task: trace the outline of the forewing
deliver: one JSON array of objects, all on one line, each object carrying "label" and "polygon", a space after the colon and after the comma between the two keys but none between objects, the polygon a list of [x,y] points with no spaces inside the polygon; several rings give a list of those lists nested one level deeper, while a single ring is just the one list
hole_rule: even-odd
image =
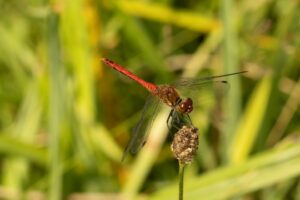
[{"label": "forewing", "polygon": [[191,98],[193,100],[193,104],[194,110],[201,109],[199,108],[212,107],[215,103],[215,102],[221,99],[228,91],[230,87],[230,83],[224,80],[215,80],[211,79],[213,80],[209,80],[198,83],[183,85],[179,85],[175,86],[178,90],[180,94],[183,99],[187,98]]},{"label": "forewing", "polygon": [[183,78],[174,83],[175,86],[182,87],[196,87],[201,85],[205,85],[213,81],[225,81],[226,83],[226,79],[231,76],[242,74],[248,72],[246,71],[241,71],[239,72],[232,73],[221,75],[216,76],[212,76],[197,78]]},{"label": "forewing", "polygon": [[178,88],[179,91],[181,95],[192,98],[194,102],[194,107],[197,107],[198,101],[202,101],[202,98],[205,102],[205,95],[202,94],[209,94],[209,92],[215,96],[215,98],[219,99],[220,98],[228,91],[230,84],[227,80],[229,77],[233,76],[240,75],[247,72],[248,71],[241,71],[239,72],[231,73],[222,75],[205,77],[193,79],[189,78],[185,78],[181,79],[174,84],[176,88]]},{"label": "forewing", "polygon": [[125,160],[124,159],[128,153],[135,154],[136,154],[145,143],[148,135],[149,130],[152,125],[155,118],[158,112],[160,105],[160,100],[156,97],[152,95],[150,95],[147,99],[145,104],[139,121],[133,130],[132,134],[123,154],[122,160]]},{"label": "forewing", "polygon": [[[188,97],[193,100],[193,104],[194,110],[201,111],[204,113],[208,113],[212,110],[216,103],[220,101],[225,94],[229,91],[230,87],[230,81],[229,77],[235,75],[245,73],[245,71],[234,73],[217,76],[213,76],[195,79],[187,78],[181,79],[174,84],[174,85],[178,90],[180,94],[183,99]],[[194,118],[193,116],[196,112],[192,112],[191,115],[192,119]]]}]

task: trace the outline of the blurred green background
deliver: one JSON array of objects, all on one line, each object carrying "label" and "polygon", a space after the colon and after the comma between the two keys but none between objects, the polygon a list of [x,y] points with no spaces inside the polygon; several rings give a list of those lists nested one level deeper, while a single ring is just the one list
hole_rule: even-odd
[{"label": "blurred green background", "polygon": [[170,150],[169,143],[164,141],[167,134],[164,114],[170,109],[166,107],[159,113],[151,131],[154,146],[146,145],[138,155],[121,163],[122,152],[141,113],[147,94],[139,85],[102,64],[99,58],[106,57],[116,61],[146,80],[156,83],[169,83],[181,77],[199,77],[248,70],[246,74],[226,78],[230,85],[224,96],[215,102],[210,90],[195,96],[194,101],[204,104],[193,111],[192,120],[199,129],[200,143],[198,153],[193,163],[186,168],[184,195],[188,200],[199,199],[300,199],[300,185],[299,181],[300,167],[299,115],[300,89],[300,11],[299,0],[219,1],[204,0],[200,1],[162,0],[145,1],[137,0],[80,0],[66,1],[26,0],[0,0],[0,129],[0,199],[122,199],[178,199],[178,165]]}]

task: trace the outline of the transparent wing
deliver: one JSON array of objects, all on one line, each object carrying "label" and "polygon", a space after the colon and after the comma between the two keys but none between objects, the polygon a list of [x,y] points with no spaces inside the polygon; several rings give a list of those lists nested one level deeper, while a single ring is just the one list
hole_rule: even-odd
[{"label": "transparent wing", "polygon": [[123,154],[122,160],[125,160],[124,159],[128,153],[135,154],[136,154],[145,143],[148,135],[149,130],[152,125],[155,118],[158,112],[160,105],[160,100],[156,97],[152,95],[149,95],[147,99],[145,104],[139,121],[133,130],[132,134]]},{"label": "transparent wing", "polygon": [[212,106],[212,103],[213,104],[227,93],[230,87],[230,80],[229,83],[226,79],[230,76],[241,74],[246,72],[247,71],[243,71],[239,72],[233,73],[217,76],[213,76],[195,79],[189,78],[185,78],[181,79],[173,84],[175,88],[177,88],[182,98],[186,98],[188,97],[192,99],[193,100],[194,110],[200,108],[198,107],[203,107]]},{"label": "transparent wing", "polygon": [[180,95],[183,100],[187,98],[191,98],[193,102],[193,110],[196,111],[194,110],[200,111],[198,110],[208,109],[213,107],[218,100],[219,102],[229,90],[230,86],[230,83],[226,81],[210,80],[212,81],[207,81],[202,83],[202,84],[195,85],[188,87],[177,87],[178,90]]},{"label": "transparent wing", "polygon": [[223,78],[227,77],[240,74],[246,73],[248,71],[242,71],[238,72],[221,75],[215,76],[204,77],[198,78],[183,78],[173,84],[178,87],[195,87],[203,85],[206,85],[213,81],[214,82],[225,82],[227,81]]}]

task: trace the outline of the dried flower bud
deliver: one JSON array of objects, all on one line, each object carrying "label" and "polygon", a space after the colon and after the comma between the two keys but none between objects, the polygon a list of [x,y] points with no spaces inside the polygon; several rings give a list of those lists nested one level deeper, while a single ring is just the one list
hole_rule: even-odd
[{"label": "dried flower bud", "polygon": [[189,164],[192,162],[193,158],[197,151],[198,147],[198,129],[194,127],[190,127],[184,126],[175,134],[173,141],[171,145],[171,149],[177,159],[178,159],[181,164]]}]

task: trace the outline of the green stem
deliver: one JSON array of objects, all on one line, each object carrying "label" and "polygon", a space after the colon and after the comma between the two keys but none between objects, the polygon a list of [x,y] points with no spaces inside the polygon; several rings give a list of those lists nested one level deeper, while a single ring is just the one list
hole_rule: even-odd
[{"label": "green stem", "polygon": [[179,200],[183,200],[183,193],[184,177],[184,172],[185,164],[180,164],[179,162]]}]

